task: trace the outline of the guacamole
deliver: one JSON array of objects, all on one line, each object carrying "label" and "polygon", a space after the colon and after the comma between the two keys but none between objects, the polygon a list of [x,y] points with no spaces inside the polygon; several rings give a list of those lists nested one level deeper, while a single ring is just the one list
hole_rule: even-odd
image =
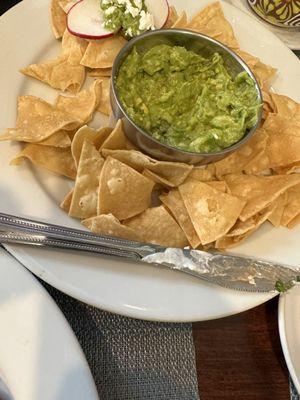
[{"label": "guacamole", "polygon": [[155,46],[142,55],[134,48],[120,68],[116,81],[117,90],[121,101],[130,118],[139,126],[159,141],[168,145],[188,151],[209,153],[221,150],[232,145],[240,140],[244,135],[247,129],[251,128],[258,120],[258,113],[261,106],[259,102],[254,82],[246,72],[240,73],[233,79],[225,67],[223,57],[216,52],[209,59],[179,46],[162,45]]}]

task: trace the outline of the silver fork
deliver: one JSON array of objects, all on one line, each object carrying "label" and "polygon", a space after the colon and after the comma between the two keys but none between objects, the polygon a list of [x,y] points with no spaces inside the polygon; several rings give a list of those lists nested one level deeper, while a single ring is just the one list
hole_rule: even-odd
[{"label": "silver fork", "polygon": [[35,246],[59,248],[70,250],[85,251],[107,256],[126,258],[136,262],[148,263],[161,268],[166,268],[183,272],[209,282],[226,288],[244,291],[259,292],[284,291],[292,286],[299,280],[300,270],[281,264],[223,253],[211,253],[198,250],[167,248],[158,245],[142,243],[102,235],[98,235],[85,231],[46,223],[6,214],[0,213],[0,243],[16,243]]}]

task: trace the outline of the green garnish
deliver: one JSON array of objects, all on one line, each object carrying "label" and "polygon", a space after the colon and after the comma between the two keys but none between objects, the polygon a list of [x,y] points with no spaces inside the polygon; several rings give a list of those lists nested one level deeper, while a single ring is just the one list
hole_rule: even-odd
[{"label": "green garnish", "polygon": [[296,282],[300,282],[300,276],[298,276],[293,280],[291,280],[287,282],[283,282],[282,280],[278,280],[275,285],[275,290],[279,292],[279,293],[283,293],[287,291],[293,287],[294,287]]}]

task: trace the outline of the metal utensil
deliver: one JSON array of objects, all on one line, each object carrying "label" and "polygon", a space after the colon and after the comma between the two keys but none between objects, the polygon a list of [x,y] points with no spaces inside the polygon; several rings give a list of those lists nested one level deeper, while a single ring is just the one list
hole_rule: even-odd
[{"label": "metal utensil", "polygon": [[89,232],[41,222],[6,214],[0,213],[0,243],[17,243],[45,247],[50,247],[91,252],[107,256],[126,258],[136,262],[148,263],[160,268],[166,268],[186,273],[206,281],[226,288],[251,292],[269,292],[277,290],[282,291],[290,287],[299,279],[300,271],[281,264],[228,254],[218,253],[210,253],[198,250],[169,248],[151,244],[147,244],[95,234]]}]

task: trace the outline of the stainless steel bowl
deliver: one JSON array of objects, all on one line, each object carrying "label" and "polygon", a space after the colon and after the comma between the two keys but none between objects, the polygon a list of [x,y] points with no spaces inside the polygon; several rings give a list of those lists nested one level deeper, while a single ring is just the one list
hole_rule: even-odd
[{"label": "stainless steel bowl", "polygon": [[124,107],[119,98],[116,86],[116,78],[123,62],[135,46],[139,52],[144,52],[156,45],[163,44],[182,46],[206,57],[208,57],[217,52],[223,56],[226,67],[234,77],[242,71],[246,71],[254,81],[258,97],[262,103],[262,95],[256,79],[249,68],[237,55],[224,45],[215,40],[204,35],[185,30],[170,29],[166,30],[157,30],[145,33],[136,37],[128,42],[119,53],[114,62],[112,71],[111,88],[111,105],[115,119],[123,119],[125,133],[131,142],[147,154],[159,160],[183,162],[191,164],[206,164],[217,161],[227,156],[237,149],[251,137],[261,122],[262,109],[260,112],[258,120],[255,126],[248,130],[242,139],[233,145],[221,151],[210,153],[198,153],[186,151],[164,144],[155,139],[148,133],[138,126],[135,123],[128,115]]}]

